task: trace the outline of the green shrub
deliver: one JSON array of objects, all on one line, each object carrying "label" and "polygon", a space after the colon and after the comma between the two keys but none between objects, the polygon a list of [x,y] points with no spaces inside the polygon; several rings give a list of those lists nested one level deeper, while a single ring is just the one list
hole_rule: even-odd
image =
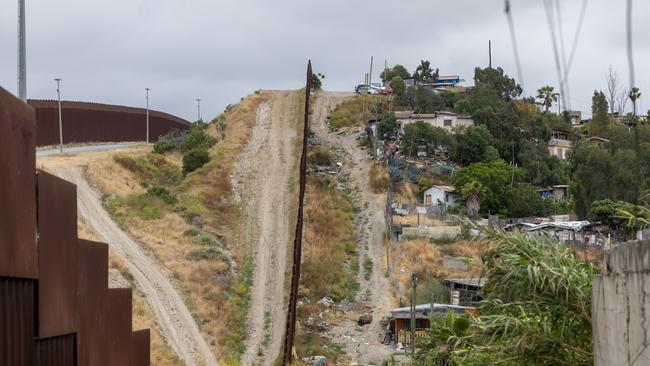
[{"label": "green shrub", "polygon": [[194,237],[193,241],[195,244],[199,244],[207,246],[213,247],[217,245],[217,240],[212,235],[205,233],[200,233],[200,234]]},{"label": "green shrub", "polygon": [[160,186],[155,186],[150,188],[149,188],[147,192],[150,195],[155,196],[161,198],[166,204],[171,205],[175,205],[178,201],[176,197],[164,187]]},{"label": "green shrub", "polygon": [[155,143],[152,151],[159,154],[163,154],[174,150],[179,148],[182,142],[182,138],[178,132],[171,132],[168,134],[160,137],[156,143]]},{"label": "green shrub", "polygon": [[181,146],[181,150],[184,152],[188,152],[194,150],[207,150],[213,146],[217,140],[206,132],[208,125],[202,122],[195,122],[191,128],[185,135],[183,144]]},{"label": "green shrub", "polygon": [[159,208],[155,206],[146,206],[142,208],[142,218],[146,220],[150,220],[159,219],[161,218],[161,213]]},{"label": "green shrub", "polygon": [[308,154],[308,161],[313,164],[322,166],[331,165],[332,161],[332,154],[327,148],[323,147],[317,147]]},{"label": "green shrub", "polygon": [[206,260],[218,258],[222,257],[224,255],[217,248],[211,247],[202,247],[198,248],[193,248],[186,256],[187,259],[194,260]]},{"label": "green shrub", "polygon": [[207,150],[199,149],[195,149],[189,151],[183,155],[183,172],[186,174],[192,172],[197,169],[201,167],[205,164],[210,160],[209,154]]},{"label": "green shrub", "polygon": [[201,234],[201,230],[197,228],[192,227],[184,231],[183,235],[187,237],[194,237],[200,234]]}]

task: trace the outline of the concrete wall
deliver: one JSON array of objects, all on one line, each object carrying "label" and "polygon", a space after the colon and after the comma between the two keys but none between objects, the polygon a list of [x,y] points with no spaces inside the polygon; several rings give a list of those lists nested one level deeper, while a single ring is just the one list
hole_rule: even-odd
[{"label": "concrete wall", "polygon": [[604,269],[602,275],[593,279],[593,290],[592,311],[595,365],[650,365],[650,241],[637,241],[622,244],[606,252],[604,262]]}]

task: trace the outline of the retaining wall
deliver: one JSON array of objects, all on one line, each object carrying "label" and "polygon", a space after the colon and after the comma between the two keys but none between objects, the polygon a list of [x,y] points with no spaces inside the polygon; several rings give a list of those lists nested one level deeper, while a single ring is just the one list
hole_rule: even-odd
[{"label": "retaining wall", "polygon": [[594,349],[594,362],[596,366],[615,365],[650,365],[650,241],[637,241],[622,244],[606,252],[604,259],[604,269],[602,275],[594,278],[593,285],[592,314]]}]

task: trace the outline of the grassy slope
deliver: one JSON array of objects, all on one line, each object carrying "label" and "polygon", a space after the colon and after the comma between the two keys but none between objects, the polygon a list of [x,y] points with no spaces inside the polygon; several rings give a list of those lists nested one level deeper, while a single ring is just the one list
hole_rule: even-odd
[{"label": "grassy slope", "polygon": [[[214,347],[214,351],[223,358],[240,352],[244,335],[242,323],[245,318],[252,270],[248,246],[238,242],[238,228],[239,208],[231,201],[229,175],[235,159],[246,144],[255,121],[257,106],[269,96],[263,92],[243,99],[241,103],[225,112],[208,131],[220,140],[211,150],[212,161],[183,179],[166,185],[167,189],[178,198],[177,204],[167,204],[157,197],[146,196],[140,182],[150,178],[141,170],[130,171],[114,161],[106,161],[88,166],[88,177],[107,194],[106,206],[134,238],[147,245],[158,259],[168,268],[178,284],[189,308],[207,340]],[[162,170],[179,168],[179,157],[172,154],[164,157],[164,162],[156,163],[159,159],[150,160],[140,159],[139,163],[147,169],[153,169],[153,175],[160,179]],[[128,189],[122,184],[113,184],[114,180],[128,182]]]}]

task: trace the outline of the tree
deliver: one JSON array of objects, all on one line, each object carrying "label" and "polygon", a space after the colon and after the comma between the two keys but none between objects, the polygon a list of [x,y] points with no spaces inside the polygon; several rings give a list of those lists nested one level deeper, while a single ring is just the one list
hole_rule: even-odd
[{"label": "tree", "polygon": [[186,174],[192,172],[197,169],[201,167],[205,164],[210,161],[209,153],[207,150],[199,149],[190,150],[183,155],[183,172]]},{"label": "tree", "polygon": [[404,133],[401,139],[401,149],[411,156],[416,153],[419,145],[448,146],[451,144],[452,137],[450,133],[444,129],[440,128],[434,127],[427,123],[422,121],[417,121],[404,126]]},{"label": "tree", "polygon": [[610,108],[610,113],[613,114],[616,112],[623,114],[622,106],[618,106],[619,96],[621,93],[626,94],[624,88],[620,84],[617,73],[610,64],[608,69],[608,73],[606,74],[607,88],[606,95]]},{"label": "tree", "polygon": [[557,93],[554,93],[554,87],[546,85],[541,88],[537,90],[537,97],[541,102],[541,104],[545,106],[545,111],[548,113],[553,103],[553,102],[557,102]]},{"label": "tree", "polygon": [[509,101],[521,95],[522,89],[520,85],[512,78],[505,74],[503,69],[500,67],[496,68],[488,68],[482,69],[478,67],[475,70],[474,80],[476,86],[484,86],[494,91],[505,101]]},{"label": "tree", "polygon": [[396,77],[404,79],[412,77],[410,73],[403,65],[397,64],[392,67],[393,68],[388,68],[380,73],[380,76],[383,82],[391,80]]},{"label": "tree", "polygon": [[396,96],[401,97],[404,93],[406,89],[406,84],[403,78],[399,76],[394,76],[391,80],[391,81],[390,85],[393,91],[393,94],[398,95]]},{"label": "tree", "polygon": [[507,211],[508,217],[522,217],[539,216],[543,217],[548,215],[551,213],[552,209],[550,201],[543,199],[535,187],[529,184],[520,184],[512,190],[509,200],[508,209]]},{"label": "tree", "polygon": [[313,90],[320,90],[322,87],[322,80],[325,79],[325,75],[324,75],[320,73],[315,73],[317,74],[312,73],[312,86]]},{"label": "tree", "polygon": [[417,82],[433,82],[437,79],[438,75],[438,69],[434,72],[430,65],[430,62],[425,60],[421,60],[421,63],[417,67],[415,72],[413,76]]},{"label": "tree", "polygon": [[498,151],[492,145],[493,139],[487,127],[480,124],[480,126],[470,126],[466,128],[461,133],[457,134],[456,142],[453,147],[451,153],[452,158],[463,165],[467,165],[479,162],[487,162],[495,160],[499,158]]},{"label": "tree", "polygon": [[466,204],[467,211],[469,218],[474,219],[478,214],[480,210],[480,204],[487,194],[487,190],[480,182],[476,181],[471,181],[463,186],[461,189],[461,197],[465,200]]},{"label": "tree", "polygon": [[397,130],[397,122],[394,113],[387,113],[382,116],[381,120],[378,124],[378,129],[379,139],[384,139],[385,137],[392,138],[396,136]]},{"label": "tree", "polygon": [[629,99],[632,101],[633,105],[633,112],[636,117],[637,112],[636,105],[637,100],[639,99],[641,95],[640,90],[638,87],[632,87],[628,94]]},{"label": "tree", "polygon": [[602,91],[594,91],[594,94],[592,98],[592,120],[589,125],[591,134],[595,136],[601,136],[605,135],[611,123],[610,122],[608,114],[608,104],[605,96]]},{"label": "tree", "polygon": [[511,182],[517,183],[521,181],[522,173],[520,169],[509,166],[504,160],[497,160],[486,163],[475,163],[460,169],[453,179],[454,186],[459,187],[463,187],[467,184],[473,181],[477,181],[483,185],[486,189],[486,195],[481,205],[481,212],[488,213],[506,213],[512,189]]}]

